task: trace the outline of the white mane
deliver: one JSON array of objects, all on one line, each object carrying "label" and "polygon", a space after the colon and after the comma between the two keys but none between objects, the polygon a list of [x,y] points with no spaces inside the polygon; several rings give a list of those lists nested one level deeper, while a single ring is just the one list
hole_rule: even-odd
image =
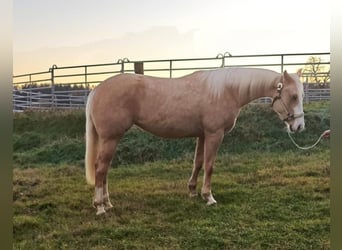
[{"label": "white mane", "polygon": [[208,89],[214,98],[218,98],[224,91],[228,87],[234,88],[239,90],[239,93],[243,93],[247,94],[261,88],[272,81],[281,74],[270,70],[263,69],[243,68],[221,68],[219,69],[204,71],[200,71],[200,78],[208,87]]}]

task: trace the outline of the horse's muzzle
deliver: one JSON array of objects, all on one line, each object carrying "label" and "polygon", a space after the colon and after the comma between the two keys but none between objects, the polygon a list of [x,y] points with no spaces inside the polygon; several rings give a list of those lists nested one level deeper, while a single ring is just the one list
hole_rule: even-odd
[{"label": "horse's muzzle", "polygon": [[296,124],[290,124],[286,121],[285,120],[285,124],[287,128],[288,132],[292,133],[299,132],[303,132],[301,131],[305,130],[305,125],[304,123],[300,123],[295,125]]}]

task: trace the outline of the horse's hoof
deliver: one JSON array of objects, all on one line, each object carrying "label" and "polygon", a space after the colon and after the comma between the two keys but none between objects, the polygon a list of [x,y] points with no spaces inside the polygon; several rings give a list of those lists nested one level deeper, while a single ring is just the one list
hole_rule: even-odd
[{"label": "horse's hoof", "polygon": [[207,206],[217,205],[217,203],[215,199],[213,199],[208,201],[207,201],[206,205],[207,203]]},{"label": "horse's hoof", "polygon": [[189,195],[190,198],[193,198],[198,197],[198,193],[196,192],[190,192]]},{"label": "horse's hoof", "polygon": [[212,194],[210,193],[208,194],[202,194],[202,198],[208,203],[205,203],[209,206],[217,204],[217,203]]},{"label": "horse's hoof", "polygon": [[112,206],[111,202],[105,202],[105,210],[109,210],[109,209],[113,208],[113,204]]},{"label": "horse's hoof", "polygon": [[97,207],[97,211],[96,215],[100,215],[106,213],[105,209],[103,205],[101,205]]}]

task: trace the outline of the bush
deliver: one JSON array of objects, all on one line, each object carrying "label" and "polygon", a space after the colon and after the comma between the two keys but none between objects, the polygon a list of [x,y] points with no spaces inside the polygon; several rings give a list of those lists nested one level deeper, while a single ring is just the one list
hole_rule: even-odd
[{"label": "bush", "polygon": [[[85,128],[85,117],[83,111],[29,112],[14,115],[14,127],[13,144],[14,154],[13,158],[16,166],[24,166],[34,163],[66,163],[83,165],[85,146],[84,136]],[[277,116],[268,105],[260,104],[252,104],[243,108],[233,131],[226,135],[218,153],[237,153],[253,151],[281,152],[291,150],[297,150],[292,144],[284,130],[284,126]],[[118,145],[117,152],[113,161],[113,165],[145,162],[159,160],[167,160],[188,157],[189,154],[193,155],[195,147],[195,138],[173,139],[164,139],[156,137],[137,128],[133,127],[127,132]],[[313,143],[324,130],[329,128],[330,123],[329,102],[309,104],[305,106],[306,131],[294,136],[299,144],[305,146]],[[329,141],[324,141],[318,148],[329,147]]]}]

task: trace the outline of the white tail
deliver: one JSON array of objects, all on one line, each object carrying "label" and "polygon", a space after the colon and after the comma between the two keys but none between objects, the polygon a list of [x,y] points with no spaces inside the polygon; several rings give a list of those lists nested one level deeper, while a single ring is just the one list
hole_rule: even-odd
[{"label": "white tail", "polygon": [[85,165],[86,179],[88,184],[93,185],[95,185],[95,165],[97,154],[97,134],[93,123],[90,114],[90,107],[92,99],[93,94],[94,90],[89,94],[86,109],[86,134],[85,138],[86,142]]}]

